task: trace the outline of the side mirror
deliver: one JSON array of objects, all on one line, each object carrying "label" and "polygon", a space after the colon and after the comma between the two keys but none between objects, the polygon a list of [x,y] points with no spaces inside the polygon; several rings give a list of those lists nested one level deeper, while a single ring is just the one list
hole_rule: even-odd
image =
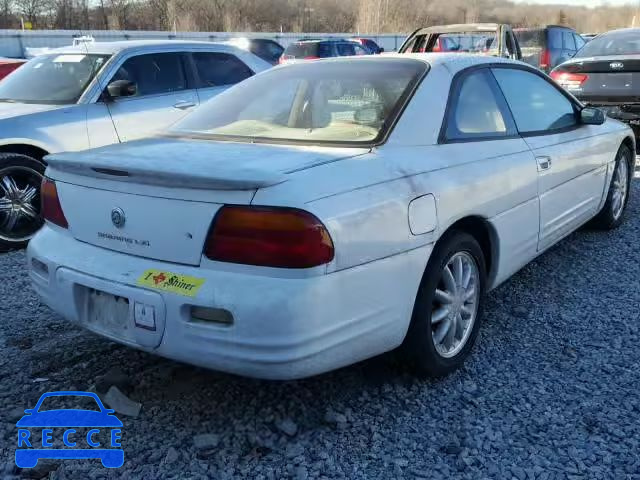
[{"label": "side mirror", "polygon": [[581,123],[587,125],[601,125],[605,122],[606,118],[604,112],[599,109],[590,107],[586,107],[581,110],[580,115]]},{"label": "side mirror", "polygon": [[117,80],[110,83],[107,87],[107,92],[110,98],[115,99],[115,98],[124,97],[134,96],[137,92],[137,86],[135,83],[128,80]]}]

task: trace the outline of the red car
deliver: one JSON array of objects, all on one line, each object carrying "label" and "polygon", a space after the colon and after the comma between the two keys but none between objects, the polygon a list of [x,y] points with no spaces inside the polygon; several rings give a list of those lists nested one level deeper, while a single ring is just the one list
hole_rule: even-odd
[{"label": "red car", "polygon": [[26,62],[26,60],[20,59],[0,59],[0,80],[2,79],[15,70],[20,66]]}]

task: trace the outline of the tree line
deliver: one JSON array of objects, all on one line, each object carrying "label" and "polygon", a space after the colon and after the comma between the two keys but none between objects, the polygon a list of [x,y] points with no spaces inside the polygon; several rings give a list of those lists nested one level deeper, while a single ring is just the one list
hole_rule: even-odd
[{"label": "tree line", "polygon": [[99,29],[138,30],[289,32],[349,32],[370,34],[408,32],[418,27],[439,24],[479,22],[492,22],[509,23],[515,26],[536,26],[550,24],[561,24],[571,26],[582,32],[601,32],[616,28],[630,26],[635,22],[636,8],[631,6],[616,7],[606,6],[595,8],[514,3],[504,0],[0,0],[0,29],[19,28],[24,25],[37,29],[50,29],[95,30]]}]

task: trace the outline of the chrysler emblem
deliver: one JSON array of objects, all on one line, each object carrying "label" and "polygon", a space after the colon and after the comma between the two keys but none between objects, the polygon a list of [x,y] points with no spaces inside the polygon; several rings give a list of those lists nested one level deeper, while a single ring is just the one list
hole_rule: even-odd
[{"label": "chrysler emblem", "polygon": [[111,218],[113,225],[117,228],[121,228],[125,225],[126,219],[126,217],[124,211],[120,208],[114,208],[111,212]]},{"label": "chrysler emblem", "polygon": [[624,64],[621,62],[614,62],[610,63],[610,68],[613,69],[620,69],[624,68]]}]

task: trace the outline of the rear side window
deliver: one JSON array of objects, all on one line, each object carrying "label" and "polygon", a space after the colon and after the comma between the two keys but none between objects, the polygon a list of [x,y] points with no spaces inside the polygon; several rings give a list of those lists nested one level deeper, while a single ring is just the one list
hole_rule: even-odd
[{"label": "rear side window", "polygon": [[563,41],[564,49],[566,50],[570,50],[575,51],[576,47],[574,37],[572,32],[568,31],[564,31],[563,34]]},{"label": "rear side window", "polygon": [[566,97],[551,83],[538,75],[524,70],[505,68],[495,68],[493,72],[513,115],[519,132],[525,134],[552,131],[571,127],[577,124],[575,109],[571,101]]},{"label": "rear side window", "polygon": [[554,29],[552,28],[548,30],[548,48],[561,49],[563,48],[562,30],[558,29]]},{"label": "rear side window", "polygon": [[345,43],[339,43],[335,46],[337,47],[337,52],[339,56],[352,56],[356,55],[355,44]]},{"label": "rear side window", "polygon": [[580,35],[574,34],[574,38],[576,46],[576,50],[580,50],[585,44],[586,42]]},{"label": "rear side window", "polygon": [[112,80],[128,80],[137,84],[137,96],[141,96],[168,93],[180,91],[187,89],[187,82],[182,59],[182,54],[178,53],[162,53],[158,54],[150,54],[133,57],[125,61],[123,65],[117,71]]},{"label": "rear side window", "polygon": [[452,95],[447,121],[446,134],[446,140],[457,140],[490,137],[503,137],[516,132],[509,130],[505,113],[506,106],[493,78],[488,70],[479,70],[468,74],[461,78],[458,88],[454,88]]},{"label": "rear side window", "polygon": [[199,79],[199,88],[203,88],[235,84],[253,75],[253,73],[246,64],[233,55],[225,53],[211,52],[195,52],[193,56]]},{"label": "rear side window", "polygon": [[279,59],[283,52],[283,48],[275,42],[270,41],[252,40],[250,44],[249,50],[254,54],[266,61],[273,63]]}]

